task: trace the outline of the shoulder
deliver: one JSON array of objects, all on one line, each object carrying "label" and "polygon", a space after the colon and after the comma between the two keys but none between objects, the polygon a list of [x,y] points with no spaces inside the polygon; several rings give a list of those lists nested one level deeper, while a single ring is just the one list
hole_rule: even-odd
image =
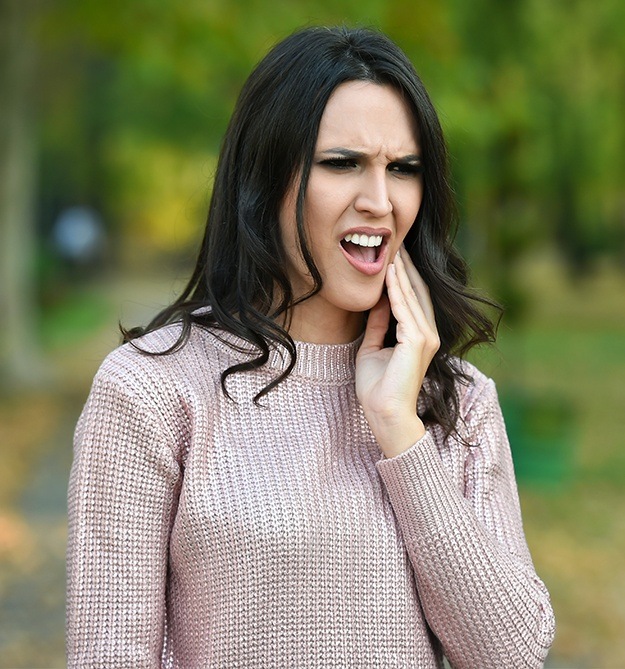
[{"label": "shoulder", "polygon": [[207,331],[192,325],[187,341],[181,342],[182,328],[181,324],[170,324],[120,346],[107,355],[95,376],[94,386],[114,386],[125,395],[138,400],[146,406],[162,404],[163,400],[195,394],[199,386],[204,386],[220,373],[219,352],[214,344],[214,337]]},{"label": "shoulder", "polygon": [[495,382],[470,362],[455,357],[452,361],[453,366],[458,372],[456,380],[456,391],[458,396],[460,417],[465,421],[484,406],[493,402],[498,405],[497,391]]},{"label": "shoulder", "polygon": [[220,396],[220,375],[226,365],[211,333],[198,327],[193,327],[187,340],[178,348],[174,347],[180,340],[182,329],[178,323],[161,328],[116,348],[105,358],[97,372],[76,429],[76,444],[80,443],[88,436],[108,425],[124,424],[124,431],[135,430],[136,434],[158,435],[168,443],[175,457],[184,457],[184,450],[190,442],[194,424],[209,412],[218,410],[217,404]]},{"label": "shoulder", "polygon": [[465,361],[455,359],[454,365],[459,372],[456,383],[458,402],[458,409],[457,436],[461,442],[469,447],[474,457],[479,451],[485,459],[489,461],[509,458],[509,449],[504,418],[502,412],[495,382],[472,364]]}]

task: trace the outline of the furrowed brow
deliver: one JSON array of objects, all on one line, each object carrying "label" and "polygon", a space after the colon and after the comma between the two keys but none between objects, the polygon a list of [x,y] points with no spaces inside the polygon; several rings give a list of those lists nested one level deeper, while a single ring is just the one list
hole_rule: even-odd
[{"label": "furrowed brow", "polygon": [[420,155],[416,154],[410,154],[405,156],[397,158],[396,161],[397,162],[416,163],[421,162],[422,159]]},{"label": "furrowed brow", "polygon": [[[339,156],[351,159],[357,159],[366,158],[369,156],[364,152],[358,151],[341,147],[334,147],[321,151],[322,155],[328,155]],[[421,155],[415,154],[408,154],[404,156],[399,156],[393,160],[393,162],[412,163],[418,163],[422,161]]]},{"label": "furrowed brow", "polygon": [[339,155],[342,157],[355,159],[360,158],[366,157],[365,153],[341,147],[335,147],[323,151],[322,154],[333,155]]}]

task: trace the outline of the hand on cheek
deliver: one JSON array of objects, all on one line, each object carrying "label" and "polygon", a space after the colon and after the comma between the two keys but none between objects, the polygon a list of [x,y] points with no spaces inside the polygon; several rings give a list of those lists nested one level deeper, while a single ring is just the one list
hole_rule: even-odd
[{"label": "hand on cheek", "polygon": [[[434,317],[434,311],[428,289],[403,247],[387,270],[386,282],[388,297],[384,294],[370,313],[363,341],[357,357],[356,368],[356,391],[370,426],[385,455],[391,457],[404,451],[425,434],[425,429],[416,412],[417,400],[426,372],[440,344]],[[392,348],[384,348],[384,337],[387,330],[391,310],[397,321],[397,344]]]}]

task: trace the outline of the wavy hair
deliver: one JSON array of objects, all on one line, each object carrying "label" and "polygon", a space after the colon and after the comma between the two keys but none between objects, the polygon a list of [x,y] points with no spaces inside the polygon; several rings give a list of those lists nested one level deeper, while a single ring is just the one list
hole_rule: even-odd
[{"label": "wavy hair", "polygon": [[[468,380],[455,360],[476,344],[494,341],[496,325],[480,310],[483,305],[497,306],[469,289],[467,266],[452,245],[458,221],[449,177],[447,151],[437,114],[425,88],[408,58],[388,37],[374,30],[312,27],[298,31],[277,44],[258,64],[243,86],[223,141],[205,231],[194,273],[180,296],[144,328],[122,329],[124,340],[132,342],[139,336],[173,322],[181,322],[180,338],[168,349],[151,355],[169,355],[187,343],[193,325],[233,333],[251,345],[250,359],[223,370],[221,378],[223,393],[229,397],[226,382],[229,375],[261,368],[268,360],[271,347],[279,344],[286,349],[289,361],[285,369],[256,395],[256,402],[289,375],[295,365],[296,349],[293,339],[279,321],[287,319],[293,306],[319,292],[322,280],[306,242],[304,201],[321,117],[330,96],[340,84],[356,80],[391,86],[401,94],[413,112],[418,128],[424,168],[424,194],[419,213],[403,244],[430,289],[441,345],[427,372],[424,388],[426,407],[422,420],[440,424],[448,435],[455,431],[459,412],[456,380]],[[296,206],[296,220],[300,247],[314,286],[308,294],[295,300],[286,270],[288,263],[279,228],[280,205],[296,175],[301,175]],[[386,346],[396,344],[393,321],[386,338]]]}]

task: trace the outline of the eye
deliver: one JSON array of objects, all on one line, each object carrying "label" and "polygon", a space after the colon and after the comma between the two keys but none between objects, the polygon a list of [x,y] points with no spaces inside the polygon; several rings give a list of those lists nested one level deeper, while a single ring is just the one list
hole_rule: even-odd
[{"label": "eye", "polygon": [[401,176],[416,176],[422,174],[424,170],[422,163],[410,162],[393,162],[388,165],[388,169],[389,171]]},{"label": "eye", "polygon": [[357,161],[351,158],[338,157],[334,158],[328,158],[320,161],[319,164],[334,170],[343,171],[351,169],[357,166]]}]

